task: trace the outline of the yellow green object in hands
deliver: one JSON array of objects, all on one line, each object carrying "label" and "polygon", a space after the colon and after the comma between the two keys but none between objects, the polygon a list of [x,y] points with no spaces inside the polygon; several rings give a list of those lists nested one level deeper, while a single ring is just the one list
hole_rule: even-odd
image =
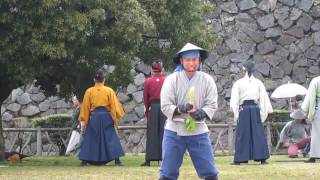
[{"label": "yellow green object in hands", "polygon": [[195,88],[193,85],[189,90],[188,95],[188,99],[189,103],[194,105],[195,90]]},{"label": "yellow green object in hands", "polygon": [[189,132],[193,132],[195,129],[196,125],[195,121],[192,117],[188,116],[185,120],[186,131],[187,130]]},{"label": "yellow green object in hands", "polygon": [[[185,121],[186,130],[189,132],[193,132],[195,130],[196,124],[194,119],[190,116],[189,116],[185,119],[184,123]],[[188,100],[190,104],[194,105],[195,89],[195,87],[193,86],[189,89],[188,96]]]}]

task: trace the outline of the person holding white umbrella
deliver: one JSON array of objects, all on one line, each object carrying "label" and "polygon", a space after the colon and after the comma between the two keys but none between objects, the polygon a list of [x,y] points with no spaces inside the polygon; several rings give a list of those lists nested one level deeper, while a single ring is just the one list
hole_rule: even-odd
[{"label": "person holding white umbrella", "polygon": [[320,107],[320,76],[313,78],[309,86],[308,91],[304,100],[301,107],[302,109],[308,117],[308,119],[312,121],[311,140],[311,145],[310,154],[309,152],[310,158],[306,161],[304,162],[309,163],[315,163],[316,159],[320,159]]},{"label": "person holding white umbrella", "polygon": [[[295,109],[299,108],[297,103],[299,103],[296,101],[299,101],[303,99],[303,94],[304,96],[307,92],[307,89],[301,85],[296,83],[292,83],[288,82],[287,84],[283,84],[275,89],[271,95],[271,98],[279,99],[282,98],[289,98],[289,110],[292,111]],[[292,98],[296,99],[295,100],[294,104],[291,102]]]}]

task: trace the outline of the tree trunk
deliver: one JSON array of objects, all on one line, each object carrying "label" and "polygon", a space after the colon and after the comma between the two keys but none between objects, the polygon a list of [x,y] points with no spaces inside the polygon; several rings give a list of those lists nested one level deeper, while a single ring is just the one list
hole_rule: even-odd
[{"label": "tree trunk", "polygon": [[[0,112],[0,161],[4,161],[5,159],[5,142],[3,134],[2,118],[2,114]],[[7,93],[12,91],[7,90],[4,91],[4,90],[0,88],[1,95],[0,96],[0,109],[2,104],[3,103],[10,93]]]},{"label": "tree trunk", "polygon": [[6,160],[5,159],[4,155],[5,149],[5,143],[3,134],[2,121],[2,117],[0,113],[0,161]]},{"label": "tree trunk", "polygon": [[[8,65],[1,61],[2,59],[0,61],[0,109],[2,104],[5,101],[11,93],[13,89],[14,89],[21,86],[22,84],[22,82],[14,78],[14,74],[11,73],[13,72],[9,72],[9,70]],[[3,134],[2,121],[2,115],[0,112],[0,161],[1,161],[5,160],[4,156],[5,148],[5,142]]]}]

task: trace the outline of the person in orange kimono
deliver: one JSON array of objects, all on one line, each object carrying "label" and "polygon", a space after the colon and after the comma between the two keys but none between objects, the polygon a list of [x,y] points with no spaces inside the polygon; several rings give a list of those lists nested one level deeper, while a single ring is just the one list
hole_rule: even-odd
[{"label": "person in orange kimono", "polygon": [[79,156],[78,156],[81,161],[81,165],[85,166],[90,164],[99,165],[105,164],[115,159],[115,165],[122,166],[122,163],[119,158],[120,156],[124,156],[124,152],[121,146],[120,141],[115,130],[119,119],[123,117],[125,113],[115,93],[111,88],[104,85],[105,79],[105,75],[103,70],[98,70],[94,78],[95,85],[87,89],[85,93],[81,107],[79,119],[81,124],[81,131],[83,134],[83,141],[80,148]]}]

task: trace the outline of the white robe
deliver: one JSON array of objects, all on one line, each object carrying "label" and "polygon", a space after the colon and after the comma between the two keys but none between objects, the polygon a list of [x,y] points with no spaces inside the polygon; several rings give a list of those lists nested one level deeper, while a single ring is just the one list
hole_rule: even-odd
[{"label": "white robe", "polygon": [[311,140],[311,142],[310,157],[319,158],[320,158],[320,110],[317,108],[320,107],[320,76],[317,77],[312,79],[309,86],[307,94],[305,98],[301,107],[304,112],[308,113],[308,119],[312,121]]},{"label": "white robe", "polygon": [[267,93],[264,85],[260,80],[256,78],[252,75],[249,77],[247,73],[244,77],[236,81],[233,86],[231,92],[230,107],[234,114],[234,121],[237,122],[239,117],[239,106],[246,100],[254,100],[258,105],[260,109],[261,122],[262,121],[263,123],[266,119],[269,113],[273,112],[273,110]]}]

